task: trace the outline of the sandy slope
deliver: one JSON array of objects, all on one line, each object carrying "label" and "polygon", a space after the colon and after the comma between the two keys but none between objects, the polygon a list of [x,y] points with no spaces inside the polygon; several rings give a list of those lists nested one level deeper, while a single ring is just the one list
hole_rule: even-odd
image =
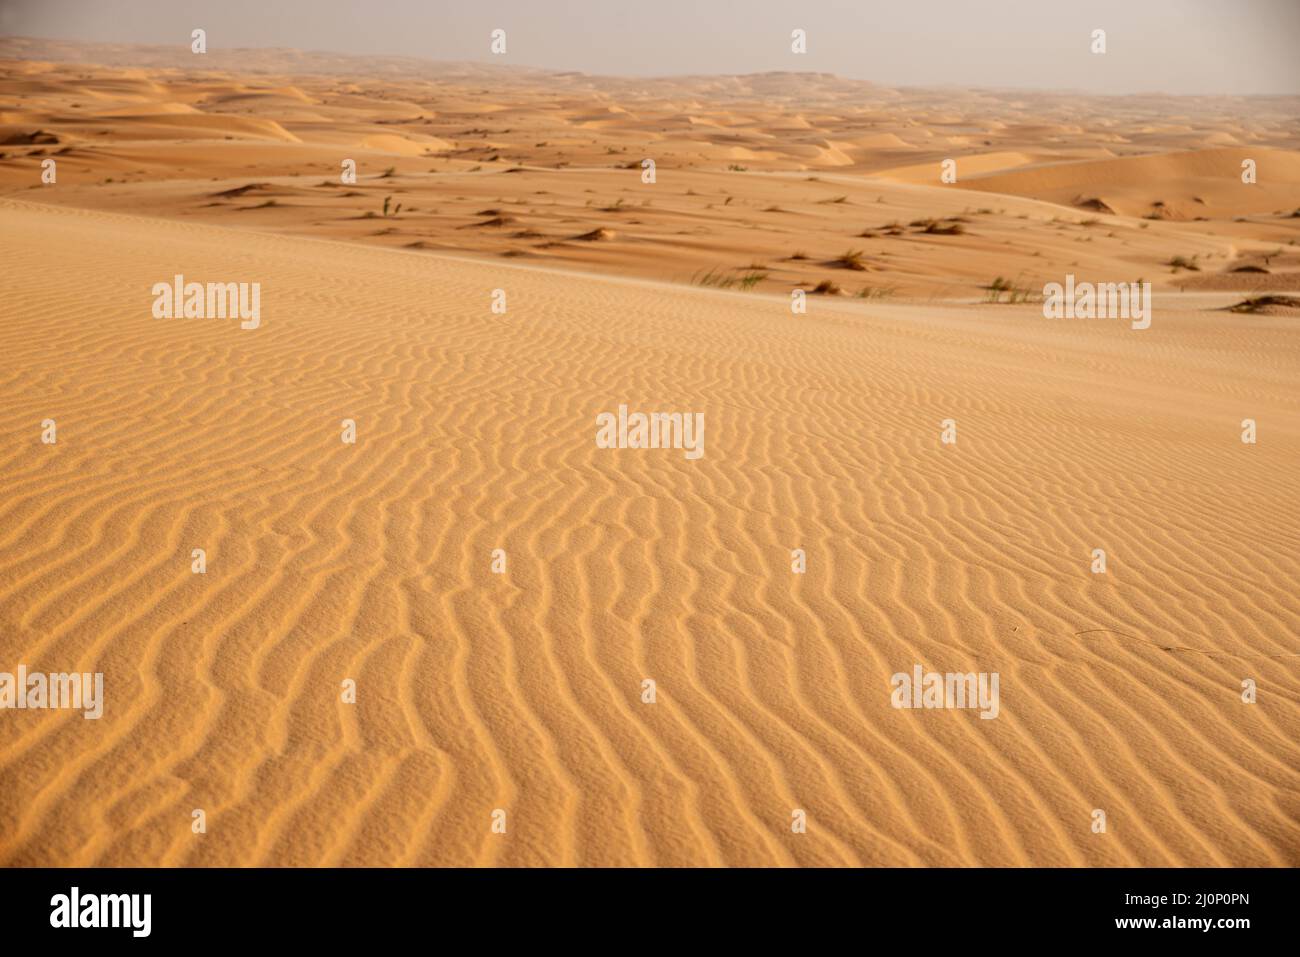
[{"label": "sandy slope", "polygon": [[[1134,333],[1118,322],[1047,322],[1035,307],[906,307],[821,299],[796,318],[782,299],[610,278],[0,200],[0,665],[104,670],[109,701],[102,721],[52,711],[0,713],[0,862],[7,864],[1300,864],[1300,666],[1296,643],[1300,565],[1300,363],[1296,318],[1184,311],[1164,297],[1151,330]],[[177,270],[194,279],[262,282],[262,329],[241,332],[231,320],[153,320],[149,288]],[[920,662],[930,669],[1000,672],[1002,715],[891,709],[888,676]],[[706,455],[595,448],[595,415],[625,402],[638,409],[704,411]],[[959,444],[940,446],[939,421],[957,419]],[[1092,548],[1108,550],[1109,575],[1088,573]],[[1242,445],[1238,422],[1258,419],[1260,444]],[[508,315],[489,313],[491,289],[508,290]],[[208,574],[190,574],[193,547],[208,549]],[[808,834],[790,833],[791,808],[808,810]],[[58,420],[58,445],[38,442],[44,418]],[[508,834],[490,834],[492,809],[508,810]],[[341,419],[357,419],[358,444],[340,443]],[[790,573],[793,547],[808,550],[808,574]],[[490,574],[490,552],[508,550],[508,574]],[[191,809],[207,810],[208,834],[191,834]],[[1259,682],[1258,704],[1239,701],[1244,677]],[[358,681],[357,704],[340,703],[339,682]],[[644,677],[658,681],[658,703],[640,703]],[[1105,836],[1089,830],[1094,807],[1110,816]]]}]

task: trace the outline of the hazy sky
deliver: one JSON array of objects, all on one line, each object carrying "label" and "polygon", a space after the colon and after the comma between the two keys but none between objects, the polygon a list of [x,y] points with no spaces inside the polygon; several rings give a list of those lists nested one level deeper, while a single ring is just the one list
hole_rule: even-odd
[{"label": "hazy sky", "polygon": [[[1024,87],[1108,92],[1239,93],[1300,93],[1300,0],[791,0],[257,0],[0,0],[0,31],[8,34],[117,42],[188,45],[192,28],[207,29],[209,48],[271,46],[365,54],[401,54],[448,60],[481,60],[618,75],[757,72],[771,70],[821,71],[888,84]],[[508,55],[494,58],[488,50],[491,29],[507,30]],[[801,56],[790,53],[790,32],[797,27],[808,31],[808,53]],[[1090,33],[1106,29],[1108,53],[1100,57],[1089,52]]]}]

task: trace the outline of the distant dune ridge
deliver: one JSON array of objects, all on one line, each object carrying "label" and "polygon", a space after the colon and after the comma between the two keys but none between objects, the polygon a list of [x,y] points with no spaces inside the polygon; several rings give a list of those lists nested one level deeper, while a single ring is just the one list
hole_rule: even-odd
[{"label": "distant dune ridge", "polygon": [[[792,287],[868,297],[984,298],[998,278],[1037,290],[1071,272],[1085,279],[1145,280],[1164,288],[1259,292],[1300,291],[1295,213],[1300,210],[1300,97],[1100,97],[1066,93],[893,89],[819,73],[629,79],[501,66],[268,50],[211,51],[70,44],[0,37],[0,188],[44,202],[127,211],[430,252],[449,250],[680,282],[713,280],[757,292],[786,293]],[[830,264],[851,248],[869,257],[871,276],[850,282]],[[58,189],[43,188],[38,175],[45,158],[58,162]],[[1244,160],[1258,164],[1255,183],[1241,182]],[[1237,271],[1266,255],[1268,274]],[[227,192],[260,183],[257,201]],[[354,163],[355,182],[340,179],[343,160]],[[1196,271],[1171,268],[1176,256],[1197,263]],[[654,183],[643,181],[645,159],[656,163]],[[956,182],[940,179],[946,161]]]},{"label": "distant dune ridge", "polygon": [[[190,62],[175,53],[0,38],[0,674],[103,674],[92,721],[73,708],[0,709],[0,865],[1295,866],[1300,863],[1300,470],[1300,308],[1300,135],[1294,98],[1081,98],[1058,94],[894,90],[824,75],[671,78],[653,81],[275,51]],[[1072,276],[1082,283],[1150,282],[1149,328],[1119,318],[1045,319],[1041,291]],[[258,323],[206,308],[208,285],[258,290]],[[683,430],[650,449],[621,425],[623,414],[679,415]],[[189,282],[203,284],[205,309],[184,310]],[[944,158],[956,158],[957,183],[939,180]]]},{"label": "distant dune ridge", "polygon": [[[0,188],[43,202],[112,209],[432,252],[448,250],[686,283],[705,275],[760,293],[822,288],[843,295],[982,299],[998,277],[1035,290],[1072,272],[1088,280],[1152,281],[1155,288],[1293,292],[1300,287],[1294,212],[1300,211],[1300,97],[1102,96],[1023,91],[897,90],[817,72],[633,79],[500,66],[278,51],[189,51],[1,38]],[[872,275],[851,283],[826,264],[858,247]],[[59,167],[59,190],[43,188],[38,167],[47,158]],[[1265,274],[1238,270],[1273,252]],[[1241,182],[1245,159],[1259,166],[1255,183]],[[355,165],[355,181],[341,182],[343,159]],[[655,162],[655,182],[642,181],[644,160]],[[1196,270],[1170,268],[1176,257],[1197,262]],[[259,199],[232,193],[259,182]],[[940,179],[945,160],[957,182]]]}]

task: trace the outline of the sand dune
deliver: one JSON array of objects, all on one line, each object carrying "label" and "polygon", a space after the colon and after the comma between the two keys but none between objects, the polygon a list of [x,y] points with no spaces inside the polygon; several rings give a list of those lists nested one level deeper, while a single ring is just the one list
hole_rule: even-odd
[{"label": "sand dune", "polygon": [[[1036,290],[1065,276],[1143,278],[1159,288],[1292,292],[1300,285],[1300,145],[1295,98],[1064,97],[1052,94],[898,90],[816,74],[662,78],[651,85],[610,77],[441,64],[308,58],[319,73],[285,71],[307,60],[251,50],[244,68],[215,56],[206,71],[7,60],[0,66],[0,193],[70,206],[132,212],[407,250],[447,251],[685,283],[745,284],[756,293],[787,294],[792,287],[872,298],[980,300],[999,279]],[[275,202],[215,202],[212,193],[272,183]],[[871,266],[859,276],[833,265],[855,251]],[[58,189],[41,183],[42,162],[58,158]],[[32,41],[0,37],[0,54],[31,51]],[[1258,183],[1242,184],[1239,163],[1249,157],[1259,164]],[[343,159],[356,163],[356,183],[339,182]],[[957,183],[940,180],[941,163],[954,159]],[[657,183],[641,181],[646,158],[656,161]],[[1248,281],[1233,269],[1270,260]],[[133,53],[138,64],[164,55],[146,49]],[[600,243],[570,241],[586,234],[609,237]],[[483,208],[505,209],[507,216],[479,217]],[[1252,145],[1225,148],[1220,134]],[[926,231],[938,219],[956,228]]]},{"label": "sand dune", "polygon": [[[961,158],[956,168],[960,174],[958,182],[963,182],[971,177],[985,176],[1033,164],[1038,161],[1035,157],[1022,152],[993,152]],[[877,171],[876,175],[901,181],[933,185],[937,179],[935,162],[906,165],[892,169]],[[1022,195],[1033,195],[1027,191]]]},{"label": "sand dune", "polygon": [[[1114,211],[1131,216],[1144,216],[1177,202],[1183,219],[1216,211],[1221,216],[1227,211],[1236,216],[1271,212],[1290,204],[1300,186],[1300,154],[1259,148],[1236,148],[1187,151],[1093,161],[1039,165],[1033,168],[979,176],[965,183],[969,188],[1003,194],[1023,195],[1069,205],[1080,195],[1098,196]],[[1257,166],[1258,182],[1247,184],[1241,180],[1242,162],[1253,159]]]},{"label": "sand dune", "polygon": [[[1293,448],[1300,437],[1296,319],[1215,322],[1166,300],[1155,332],[1034,320],[1036,310],[862,305],[824,300],[795,318],[782,300],[6,201],[0,202],[4,298],[0,574],[3,660],[105,672],[107,709],[99,722],[53,712],[8,712],[0,754],[0,859],[6,864],[1298,864],[1300,680],[1293,637],[1300,533]],[[263,281],[263,327],[245,332],[228,320],[151,319],[149,288],[175,268],[192,277]],[[600,450],[593,443],[595,414],[619,404],[706,412],[706,455]],[[919,662],[933,669],[1001,672],[1002,716],[892,710],[888,677]],[[1106,547],[1114,567],[1104,579],[1087,571],[1090,549]],[[1262,423],[1257,447],[1236,440],[1245,414]],[[959,445],[940,446],[939,421],[958,419]],[[492,288],[509,290],[508,315],[488,311]],[[1259,681],[1259,704],[1240,703],[1241,678]],[[208,574],[190,574],[191,548],[207,548]],[[57,446],[37,441],[45,417],[58,420]],[[341,419],[357,420],[358,444],[340,443]],[[489,833],[494,808],[508,810],[507,835]],[[1105,837],[1087,827],[1096,807],[1110,815]],[[793,808],[808,811],[808,834],[790,833]],[[340,681],[358,681],[356,705],[339,702]],[[794,547],[808,551],[807,575],[790,573]],[[508,552],[507,574],[490,573],[492,549]],[[192,809],[207,811],[208,833],[191,834]],[[657,681],[657,703],[640,702],[645,677]]]},{"label": "sand dune", "polygon": [[[0,710],[0,865],[1300,865],[1300,486],[1300,310],[1276,294],[1300,292],[1300,98],[1177,97],[896,89],[814,73],[640,79],[279,50],[212,51],[201,70],[175,50],[0,37],[0,667],[105,673],[104,717],[49,710]],[[1147,331],[1117,320],[1047,320],[1033,297],[1068,274],[1086,281],[1150,280],[1158,311]],[[1000,674],[1000,715],[893,708],[890,679],[913,669]],[[597,447],[595,417],[618,407],[705,415],[705,454]],[[153,288],[180,273],[193,282],[259,282],[262,321],[152,318]],[[1259,183],[1240,182],[1243,158],[1258,161]],[[1258,444],[1240,442],[1242,419],[1257,420]],[[942,420],[957,421],[958,444],[940,444]],[[791,314],[792,290],[808,293],[808,314]],[[1107,574],[1090,572],[1093,548],[1107,551]]]}]

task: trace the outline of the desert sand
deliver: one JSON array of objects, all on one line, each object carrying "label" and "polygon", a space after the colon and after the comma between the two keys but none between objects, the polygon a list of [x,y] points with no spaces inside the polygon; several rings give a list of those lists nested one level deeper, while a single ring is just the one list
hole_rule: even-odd
[{"label": "desert sand", "polygon": [[[1300,133],[1295,99],[1122,98],[889,89],[813,74],[655,81],[250,52],[198,71],[162,52],[9,39],[0,44],[0,667],[105,673],[104,717],[54,710],[0,710],[0,865],[1300,865],[1300,309],[1226,310],[1246,296],[1300,289]],[[1155,289],[1151,329],[1113,320],[1046,320],[1034,296],[1069,272],[1094,281],[1150,280]],[[1001,674],[1000,715],[891,708],[890,677],[913,668]],[[596,447],[596,416],[618,407],[705,413],[705,454]],[[173,278],[261,282],[261,322],[153,317],[151,287]],[[793,315],[790,290],[823,286]],[[957,158],[958,183],[938,181],[946,157]],[[1240,182],[1244,158],[1257,160],[1259,183]],[[342,159],[357,161],[357,183],[340,183]],[[1258,422],[1258,443],[1240,441],[1244,418]],[[57,160],[57,183],[40,183],[45,158]]]}]

